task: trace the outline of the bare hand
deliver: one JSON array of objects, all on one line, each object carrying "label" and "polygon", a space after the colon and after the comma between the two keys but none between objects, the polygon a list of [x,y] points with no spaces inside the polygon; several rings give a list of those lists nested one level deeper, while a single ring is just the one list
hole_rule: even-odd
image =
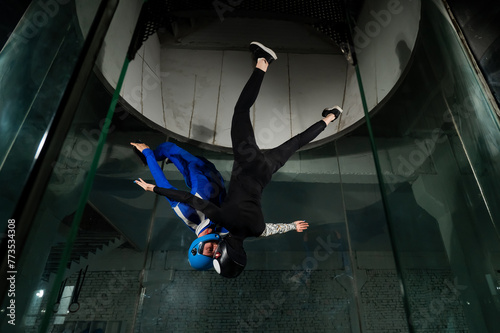
[{"label": "bare hand", "polygon": [[301,232],[305,230],[309,227],[309,224],[306,222],[302,220],[293,222],[295,224],[297,233],[298,232]]},{"label": "bare hand", "polygon": [[139,179],[134,181],[134,183],[135,183],[141,187],[146,191],[150,191],[153,192],[154,190],[155,185],[147,183],[143,180],[140,177]]},{"label": "bare hand", "polygon": [[135,147],[142,153],[143,150],[146,149],[150,148],[149,146],[143,143],[137,143],[131,142],[130,144]]}]

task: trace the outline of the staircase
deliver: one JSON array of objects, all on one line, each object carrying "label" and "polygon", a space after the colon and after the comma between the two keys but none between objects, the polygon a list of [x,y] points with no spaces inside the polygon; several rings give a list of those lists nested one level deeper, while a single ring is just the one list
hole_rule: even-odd
[{"label": "staircase", "polygon": [[[70,257],[67,263],[64,278],[68,277],[74,273],[85,267],[98,258],[123,245],[127,242],[121,233],[113,228],[105,218],[89,205],[87,205],[78,233],[72,248]],[[52,274],[56,273],[61,262],[66,245],[66,239],[65,239],[54,244],[51,249],[49,257],[46,264],[42,279],[48,282]],[[68,228],[65,232],[69,232],[68,222],[74,217],[70,215],[62,222],[61,226]]]}]

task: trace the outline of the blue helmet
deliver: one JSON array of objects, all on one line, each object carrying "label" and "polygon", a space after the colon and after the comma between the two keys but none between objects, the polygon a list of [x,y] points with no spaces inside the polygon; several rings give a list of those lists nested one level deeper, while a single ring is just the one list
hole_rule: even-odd
[{"label": "blue helmet", "polygon": [[217,234],[209,234],[198,238],[193,241],[189,249],[188,258],[190,264],[194,269],[199,270],[207,270],[213,267],[213,260],[212,256],[206,256],[202,254],[203,247],[206,242],[215,241],[219,241],[221,237]]}]

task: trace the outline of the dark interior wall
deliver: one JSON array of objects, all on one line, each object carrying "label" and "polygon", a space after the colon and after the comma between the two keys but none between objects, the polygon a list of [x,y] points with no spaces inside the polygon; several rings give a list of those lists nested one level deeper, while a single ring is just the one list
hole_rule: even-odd
[{"label": "dark interior wall", "polygon": [[31,0],[3,0],[0,5],[0,50],[4,46],[8,39],[10,35],[14,29],[31,2]]},{"label": "dark interior wall", "polygon": [[498,23],[500,19],[500,3],[496,0],[479,0],[475,1],[461,0],[448,0],[451,9],[459,25],[463,32],[471,50],[475,57],[495,96],[497,102],[500,106],[500,24]]}]

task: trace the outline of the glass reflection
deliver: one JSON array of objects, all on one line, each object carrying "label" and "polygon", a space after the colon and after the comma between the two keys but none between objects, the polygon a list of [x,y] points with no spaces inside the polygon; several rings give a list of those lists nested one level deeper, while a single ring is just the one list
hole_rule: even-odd
[{"label": "glass reflection", "polygon": [[[93,156],[101,122],[111,98],[97,77],[92,77],[58,161],[31,234],[19,287],[20,331],[36,332],[43,318],[50,317],[50,332],[107,332],[222,331],[253,332],[283,331],[354,332],[372,331],[393,332],[494,332],[499,310],[499,261],[500,245],[497,224],[497,173],[498,122],[443,10],[437,2],[423,2],[419,36],[414,45],[400,40],[394,46],[399,85],[373,116],[373,139],[364,124],[339,139],[296,153],[275,176],[262,196],[262,211],[270,222],[308,221],[310,227],[303,232],[247,241],[248,266],[236,280],[221,279],[213,270],[199,272],[192,269],[186,257],[194,235],[162,197],[143,192],[133,181],[139,177],[152,183],[151,171],[136,158],[129,142],[139,139],[154,147],[170,142],[213,163],[229,185],[233,155],[203,148],[191,142],[179,141],[146,125],[143,116],[134,117],[125,101],[117,113],[96,173],[95,181],[61,285],[53,286],[54,274],[63,261],[61,253],[66,244],[83,181]],[[176,165],[162,162],[159,170],[174,188],[190,190]],[[368,49],[359,60],[361,75],[376,79],[370,66]],[[382,170],[376,170],[370,140],[375,140]],[[55,307],[48,309],[47,295],[58,295]],[[389,207],[384,207],[379,185],[383,188]],[[378,171],[382,171],[385,184],[378,184]],[[10,328],[3,321],[2,332]],[[405,300],[409,306],[405,314]]]},{"label": "glass reflection", "polygon": [[[412,328],[415,332],[448,330],[455,331],[493,331],[500,308],[495,289],[495,255],[500,245],[496,223],[496,209],[489,204],[497,197],[498,186],[492,184],[491,179],[498,177],[495,167],[485,169],[497,157],[492,149],[498,140],[498,122],[491,107],[485,101],[484,93],[444,9],[440,4],[425,2],[423,6],[420,33],[412,58],[412,65],[399,89],[377,113],[372,122],[387,194],[393,238],[400,262],[402,279],[408,301]],[[360,63],[362,76],[365,69]]]}]

